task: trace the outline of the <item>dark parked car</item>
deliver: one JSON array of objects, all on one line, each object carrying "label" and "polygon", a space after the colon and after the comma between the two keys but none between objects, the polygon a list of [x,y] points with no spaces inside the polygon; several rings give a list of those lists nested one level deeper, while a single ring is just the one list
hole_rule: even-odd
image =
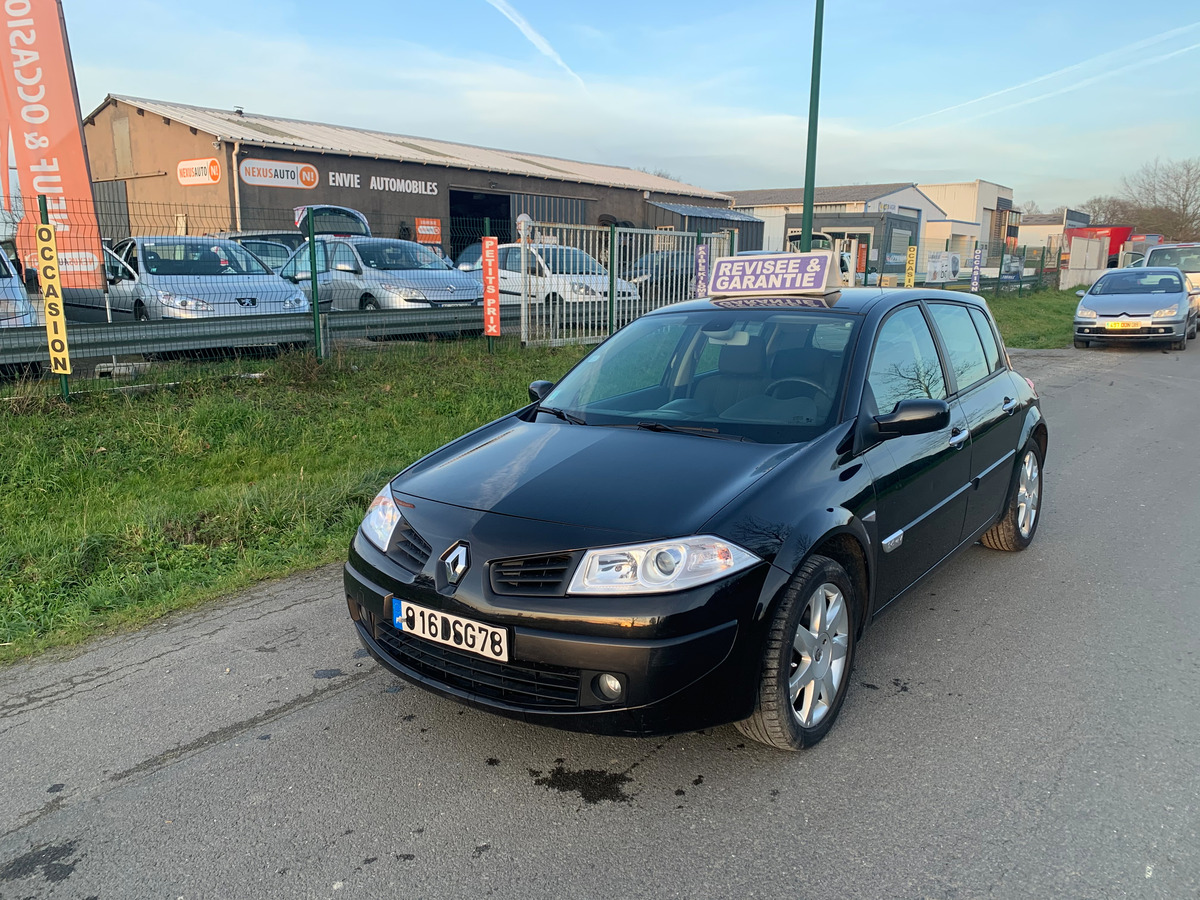
[{"label": "dark parked car", "polygon": [[1013,371],[988,308],[979,297],[939,291],[857,288],[822,294],[702,299],[669,306],[640,317],[587,355],[556,385],[534,382],[530,404],[452,442],[408,467],[378,493],[351,545],[344,581],[350,615],[367,651],[394,672],[446,697],[527,721],[586,732],[632,735],[678,732],[733,722],[749,737],[784,750],[812,745],[828,731],[843,703],[860,637],[871,620],[957,551],[978,541],[1003,551],[1025,549],[1038,527],[1047,430],[1033,385]]}]

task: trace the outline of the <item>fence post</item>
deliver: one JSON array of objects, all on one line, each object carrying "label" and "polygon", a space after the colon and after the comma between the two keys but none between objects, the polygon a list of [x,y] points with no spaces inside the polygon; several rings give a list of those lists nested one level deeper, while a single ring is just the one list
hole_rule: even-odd
[{"label": "fence post", "polygon": [[[38,194],[38,203],[40,215],[40,223],[43,225],[51,225],[48,216],[47,200],[45,194]],[[60,386],[62,397],[65,402],[69,402],[69,384],[67,375],[63,374],[60,377]]]},{"label": "fence post", "polygon": [[307,225],[309,248],[311,299],[314,333],[314,346],[317,360],[321,361],[323,357],[321,342],[319,303],[318,274],[315,239],[315,217],[310,209],[307,214]]},{"label": "fence post", "polygon": [[608,332],[610,336],[615,330],[616,289],[616,267],[618,255],[616,242],[617,238],[615,223],[610,225],[610,237],[608,266],[609,284],[608,294],[609,298],[609,313]]},{"label": "fence post", "polygon": [[[484,217],[483,222],[483,237],[491,237],[490,226],[490,217]],[[487,338],[488,354],[494,354],[494,337],[489,335]]]}]

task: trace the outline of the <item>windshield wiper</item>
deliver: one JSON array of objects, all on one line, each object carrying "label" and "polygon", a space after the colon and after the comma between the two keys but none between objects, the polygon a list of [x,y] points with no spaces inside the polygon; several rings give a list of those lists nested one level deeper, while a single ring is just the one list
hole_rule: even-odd
[{"label": "windshield wiper", "polygon": [[753,439],[740,435],[724,433],[715,428],[702,427],[698,426],[672,425],[657,421],[644,421],[631,425],[619,425],[613,427],[630,427],[657,432],[663,432],[678,433],[711,438],[749,442],[754,442]]},{"label": "windshield wiper", "polygon": [[540,405],[535,408],[535,412],[543,412],[548,413],[562,420],[572,424],[581,425],[587,425],[587,423],[581,418],[565,411],[561,409],[543,406]]}]

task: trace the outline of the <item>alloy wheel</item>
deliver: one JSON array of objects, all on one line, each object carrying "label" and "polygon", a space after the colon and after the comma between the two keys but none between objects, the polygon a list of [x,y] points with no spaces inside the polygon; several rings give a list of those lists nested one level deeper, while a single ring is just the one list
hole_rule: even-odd
[{"label": "alloy wheel", "polygon": [[1028,539],[1032,533],[1039,509],[1040,489],[1040,471],[1037,459],[1034,453],[1027,451],[1021,467],[1018,484],[1017,509],[1017,524],[1022,538]]},{"label": "alloy wheel", "polygon": [[798,623],[793,641],[792,658],[788,681],[789,700],[794,714],[802,727],[811,728],[820,723],[833,705],[846,674],[846,661],[849,644],[849,618],[845,598],[837,585],[826,582],[818,587],[810,596]]}]

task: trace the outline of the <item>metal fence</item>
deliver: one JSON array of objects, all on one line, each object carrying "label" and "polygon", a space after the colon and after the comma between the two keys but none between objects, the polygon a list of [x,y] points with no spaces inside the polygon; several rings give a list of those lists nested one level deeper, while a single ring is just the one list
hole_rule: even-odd
[{"label": "metal fence", "polygon": [[[259,358],[284,352],[311,352],[321,357],[353,345],[382,351],[406,339],[471,339],[483,334],[482,279],[479,264],[479,238],[497,236],[502,248],[501,335],[532,345],[599,341],[644,311],[694,295],[694,252],[701,241],[715,257],[735,247],[731,233],[693,234],[626,228],[523,222],[519,235],[514,222],[453,219],[446,224],[400,213],[373,218],[367,230],[351,219],[296,215],[293,210],[139,204],[111,196],[97,201],[94,225],[78,225],[90,217],[71,215],[72,232],[59,231],[59,259],[68,357],[48,352],[46,311],[33,232],[37,214],[18,225],[13,215],[0,219],[0,396],[182,381],[212,374],[250,374]],[[63,376],[61,363],[69,358],[70,376]],[[71,207],[60,199],[51,211]]]}]

